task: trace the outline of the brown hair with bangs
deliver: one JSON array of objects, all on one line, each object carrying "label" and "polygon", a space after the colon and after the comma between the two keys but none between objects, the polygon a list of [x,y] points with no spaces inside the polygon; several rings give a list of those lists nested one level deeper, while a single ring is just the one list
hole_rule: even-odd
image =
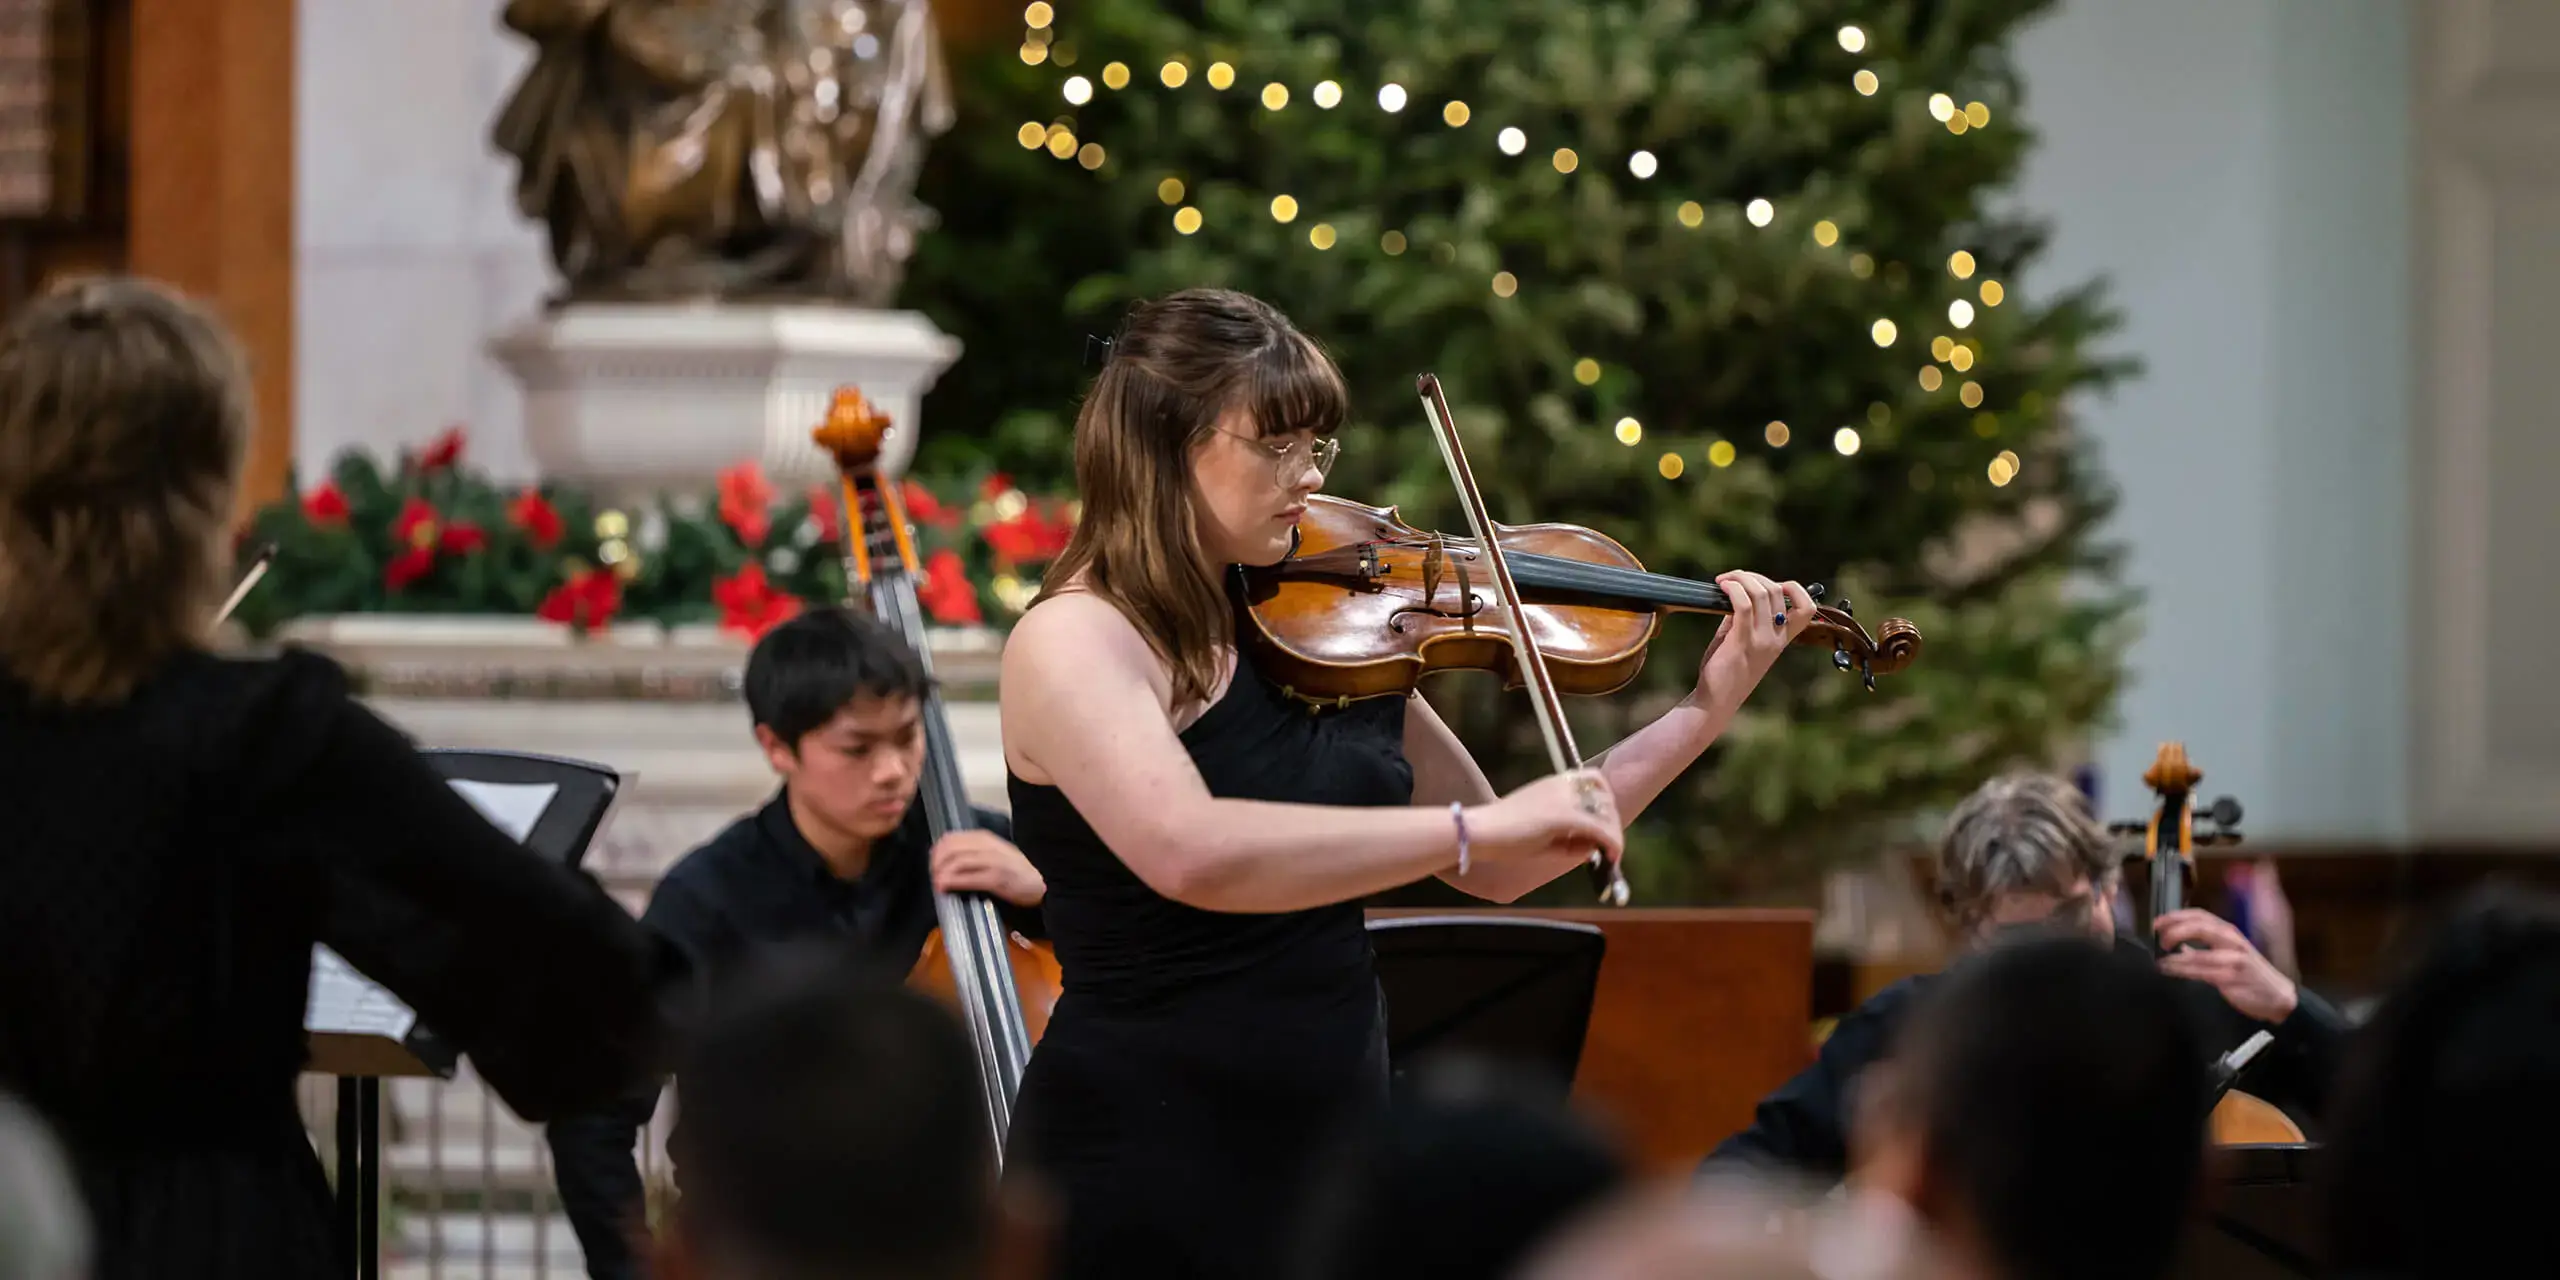
[{"label": "brown hair with bangs", "polygon": [[248,380],[240,350],[218,320],[172,290],[136,278],[107,277],[69,281],[25,305],[0,331],[0,666],[43,700],[74,705],[119,701],[169,656],[201,642],[224,583],[229,547],[226,531],[249,433]]},{"label": "brown hair with bangs", "polygon": [[1054,584],[1075,578],[1126,616],[1169,668],[1176,706],[1205,702],[1217,683],[1234,626],[1215,566],[1208,564],[1198,536],[1191,454],[1230,408],[1247,410],[1264,438],[1306,431],[1325,437],[1338,429],[1348,411],[1341,373],[1325,353],[1271,305],[1235,291],[1194,288],[1142,304],[1129,315],[1077,417],[1074,460],[1083,513],[1068,545],[1044,576]]}]

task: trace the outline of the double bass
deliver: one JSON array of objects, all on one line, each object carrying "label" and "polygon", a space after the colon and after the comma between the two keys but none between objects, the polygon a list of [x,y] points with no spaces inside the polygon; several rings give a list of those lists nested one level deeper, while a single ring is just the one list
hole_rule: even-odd
[{"label": "double bass", "polygon": [[[1273,566],[1238,569],[1237,634],[1260,668],[1292,697],[1326,706],[1379,696],[1411,696],[1427,673],[1464,669],[1501,672],[1508,687],[1526,688],[1554,770],[1565,773],[1583,763],[1563,711],[1562,696],[1611,694],[1636,678],[1664,612],[1731,613],[1730,603],[1716,585],[1649,573],[1627,548],[1595,530],[1567,524],[1499,525],[1488,514],[1437,377],[1419,377],[1417,390],[1472,535],[1464,538],[1413,529],[1391,508],[1375,508],[1321,494],[1310,496],[1290,554]],[[1916,657],[1921,635],[1907,619],[1891,618],[1871,637],[1843,602],[1823,607],[1794,643],[1830,648],[1837,668],[1858,672],[1872,691],[1875,675],[1899,672]],[[1589,862],[1595,888],[1602,902],[1624,906],[1630,894],[1619,869],[1594,852]]]},{"label": "double bass", "polygon": [[[2153,813],[2145,824],[2116,824],[2111,828],[2120,833],[2140,832],[2144,837],[2143,858],[2148,871],[2150,921],[2155,922],[2187,906],[2195,876],[2194,851],[2197,847],[2239,843],[2240,802],[2230,797],[2219,797],[2203,812],[2216,829],[2199,835],[2193,790],[2205,775],[2190,762],[2182,743],[2163,743],[2143,777],[2156,796]],[[2251,1094],[2232,1089],[2217,1101],[2210,1120],[2210,1135],[2217,1145],[2302,1144],[2307,1138],[2298,1125],[2275,1106]],[[2235,1076],[2239,1065],[2225,1062],[2219,1069]],[[2240,1052],[2255,1052],[2250,1045]]]},{"label": "double bass", "polygon": [[[1061,992],[1061,970],[1048,944],[1027,942],[1005,929],[992,898],[982,893],[934,892],[937,923],[908,981],[934,993],[957,1008],[976,1049],[988,1120],[1000,1160],[1015,1097],[1030,1054]],[[921,573],[908,517],[896,484],[879,461],[890,423],[850,386],[836,391],[826,419],[813,433],[813,442],[836,463],[843,519],[841,545],[848,594],[903,637],[930,675],[930,655],[917,588]],[[925,751],[918,793],[933,841],[976,826],[939,692],[928,686],[920,712]]]}]

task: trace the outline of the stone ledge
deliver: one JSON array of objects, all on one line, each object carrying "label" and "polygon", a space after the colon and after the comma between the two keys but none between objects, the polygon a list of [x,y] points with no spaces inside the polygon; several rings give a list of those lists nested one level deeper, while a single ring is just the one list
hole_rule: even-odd
[{"label": "stone ledge", "polygon": [[[706,624],[666,628],[650,623],[621,624],[583,635],[559,624],[529,618],[391,614],[353,614],[300,620],[285,626],[275,639],[326,654],[347,667],[371,696],[426,700],[665,702],[729,703],[737,701],[748,645],[741,637]],[[990,696],[1001,660],[1002,634],[982,628],[934,628],[927,632],[928,656],[950,702]]]}]

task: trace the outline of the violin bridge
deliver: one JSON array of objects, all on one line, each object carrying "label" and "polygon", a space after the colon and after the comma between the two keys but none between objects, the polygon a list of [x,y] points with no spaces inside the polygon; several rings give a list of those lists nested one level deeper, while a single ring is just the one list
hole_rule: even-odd
[{"label": "violin bridge", "polygon": [[1435,532],[1429,540],[1424,554],[1422,568],[1424,591],[1424,607],[1431,610],[1436,604],[1436,594],[1444,562],[1443,537]]}]

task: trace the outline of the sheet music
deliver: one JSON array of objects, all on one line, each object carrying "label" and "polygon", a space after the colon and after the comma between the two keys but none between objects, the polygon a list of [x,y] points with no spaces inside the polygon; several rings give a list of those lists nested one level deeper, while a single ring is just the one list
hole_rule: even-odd
[{"label": "sheet music", "polygon": [[[392,993],[364,976],[338,954],[324,946],[315,946],[305,1020],[306,1031],[403,1038],[416,1026],[417,1014]],[[493,824],[521,843],[559,793],[556,784],[499,784],[457,779],[448,783]]]},{"label": "sheet music", "polygon": [[536,823],[557,796],[559,788],[556,784],[503,784],[456,779],[448,784],[496,826],[520,843],[526,841]]},{"label": "sheet music", "polygon": [[341,957],[325,946],[315,946],[305,1023],[307,1031],[378,1036],[396,1040],[405,1037],[417,1022],[417,1014],[391,993],[363,976]]}]

